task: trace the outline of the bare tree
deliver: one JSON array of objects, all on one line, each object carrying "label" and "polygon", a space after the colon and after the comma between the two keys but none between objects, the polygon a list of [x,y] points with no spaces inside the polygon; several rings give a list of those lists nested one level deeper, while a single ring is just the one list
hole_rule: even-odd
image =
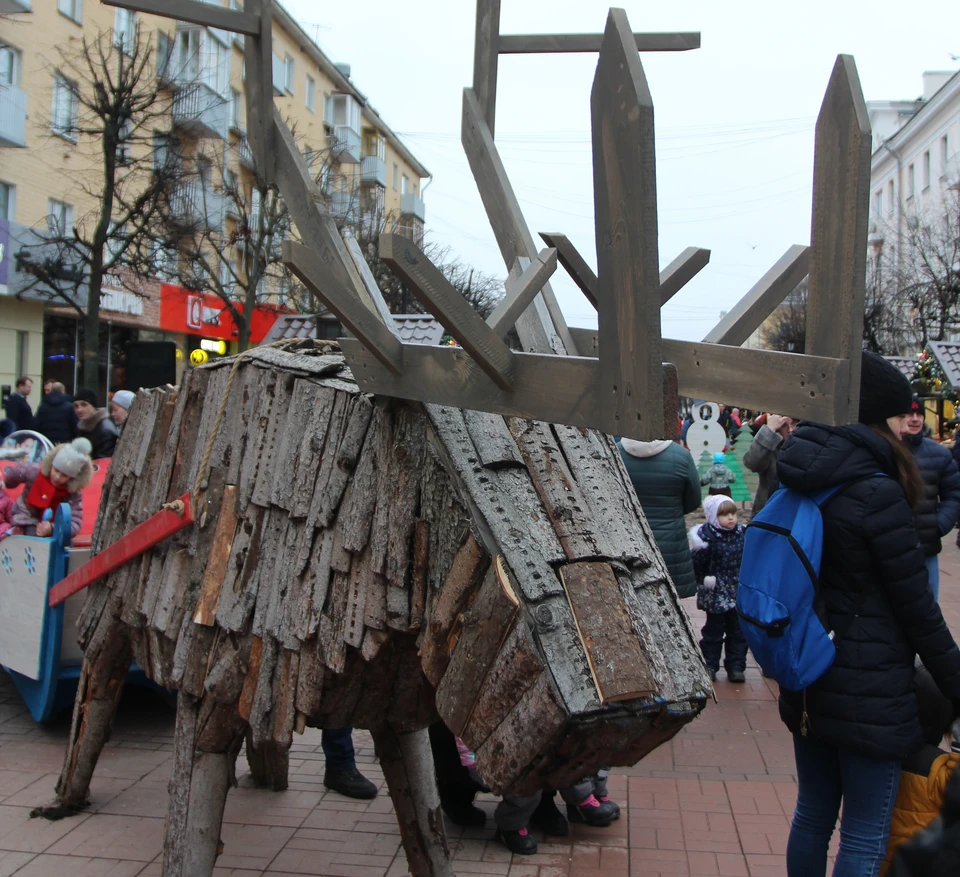
[{"label": "bare tree", "polygon": [[170,101],[155,71],[150,38],[138,28],[130,32],[103,31],[91,40],[59,47],[55,74],[54,117],[50,119],[50,137],[64,137],[76,142],[79,167],[62,171],[95,203],[87,214],[73,219],[65,212],[47,217],[46,227],[35,230],[35,242],[24,246],[16,256],[20,267],[35,278],[30,289],[76,309],[84,324],[83,383],[91,388],[99,386],[99,333],[101,289],[108,275],[136,294],[142,294],[138,281],[152,272],[146,231],[171,189],[171,166],[155,167],[154,130],[169,125]]}]

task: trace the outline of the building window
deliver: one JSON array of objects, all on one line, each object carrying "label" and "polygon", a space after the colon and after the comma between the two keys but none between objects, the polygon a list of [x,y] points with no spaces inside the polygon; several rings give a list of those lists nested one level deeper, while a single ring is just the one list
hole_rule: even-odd
[{"label": "building window", "polygon": [[401,195],[405,195],[409,193],[410,189],[409,184],[409,179],[405,173],[401,179]]},{"label": "building window", "polygon": [[58,11],[77,23],[82,23],[82,18],[83,0],[58,0]]},{"label": "building window", "polygon": [[115,19],[113,35],[113,44],[130,54],[136,41],[136,13],[128,9],[118,8],[115,11]]},{"label": "building window", "polygon": [[156,172],[168,168],[170,161],[170,152],[169,139],[167,134],[163,132],[155,132],[153,136],[153,167]]},{"label": "building window", "polygon": [[894,208],[895,196],[895,190],[894,181],[890,179],[888,186],[887,213],[892,216]]},{"label": "building window", "polygon": [[173,41],[168,33],[159,30],[157,40],[157,52],[156,57],[157,73],[158,79],[162,82],[170,82],[172,78],[171,75],[170,66],[173,50]]},{"label": "building window", "polygon": [[10,46],[2,45],[0,48],[0,86],[16,86],[20,85],[21,56],[19,51]]},{"label": "building window", "polygon": [[294,94],[294,58],[287,54],[284,59],[284,88],[287,93]]},{"label": "building window", "polygon": [[930,152],[926,151],[923,155],[923,189],[925,190],[930,187],[931,179],[931,167]]},{"label": "building window", "polygon": [[117,161],[120,166],[129,166],[132,161],[132,156],[130,147],[134,136],[134,127],[131,119],[126,119],[122,125],[118,133],[117,152]]},{"label": "building window", "polygon": [[913,198],[915,195],[915,168],[914,164],[910,164],[908,168],[908,200]]},{"label": "building window", "polygon": [[0,219],[13,221],[15,216],[15,186],[4,182],[0,182]]},{"label": "building window", "polygon": [[49,232],[62,235],[67,233],[73,227],[73,207],[66,203],[52,198],[48,200],[48,206],[47,227]]},{"label": "building window", "polygon": [[78,114],[79,107],[76,86],[58,74],[54,78],[53,97],[51,117],[51,127],[54,132],[62,136],[75,141],[77,138]]},{"label": "building window", "polygon": [[230,112],[229,123],[230,128],[238,131],[242,131],[241,118],[241,109],[242,95],[237,89],[230,88],[230,97],[229,108]]},{"label": "building window", "polygon": [[306,108],[311,112],[315,112],[316,85],[315,81],[311,76],[307,75],[306,79],[305,102]]},{"label": "building window", "polygon": [[940,141],[940,155],[941,175],[945,176],[947,174],[948,170],[949,148],[948,135],[944,135]]},{"label": "building window", "polygon": [[393,163],[392,178],[392,187],[395,191],[399,188],[399,168],[397,163]]},{"label": "building window", "polygon": [[883,216],[883,190],[881,189],[874,192],[874,215],[878,218]]}]

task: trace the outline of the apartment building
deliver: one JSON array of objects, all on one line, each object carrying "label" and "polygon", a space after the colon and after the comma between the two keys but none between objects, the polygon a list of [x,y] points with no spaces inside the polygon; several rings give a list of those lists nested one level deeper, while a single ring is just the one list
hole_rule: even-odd
[{"label": "apartment building", "polygon": [[[22,292],[29,279],[16,269],[15,252],[35,229],[80,224],[97,204],[84,180],[83,168],[95,165],[97,144],[73,133],[78,111],[75,90],[61,68],[59,49],[71,51],[109,31],[115,40],[132,39],[137,29],[152,42],[156,70],[171,100],[168,127],[157,131],[158,146],[171,131],[180,140],[222,155],[223,160],[178,190],[177,202],[188,215],[202,210],[204,220],[229,232],[239,220],[223,195],[227,183],[249,187],[253,168],[245,133],[243,36],[105,6],[96,0],[0,0],[0,221],[0,384],[10,384],[17,374],[62,380],[69,389],[78,385],[83,344],[82,327],[75,309],[50,305],[39,295]],[[305,158],[317,169],[327,208],[334,216],[360,224],[371,223],[421,239],[425,215],[421,186],[430,173],[404,145],[353,82],[349,65],[333,63],[278,2],[274,12],[274,91],[277,107],[294,129]],[[101,292],[101,363],[108,363],[99,390],[106,393],[123,387],[123,352],[129,340],[175,340],[183,365],[202,339],[234,340],[238,329],[215,296],[190,293],[159,275],[138,297],[107,280]],[[267,306],[254,315],[254,342],[268,331],[277,314]],[[243,252],[225,250],[223,256],[242,268]],[[207,0],[239,7],[242,0]]]},{"label": "apartment building", "polygon": [[909,252],[911,232],[918,222],[932,223],[953,203],[955,210],[960,182],[960,72],[928,71],[923,74],[923,89],[920,97],[910,100],[868,101],[867,108],[873,134],[873,152],[871,162],[871,184],[869,254],[873,271],[884,264],[893,269],[912,256]]}]

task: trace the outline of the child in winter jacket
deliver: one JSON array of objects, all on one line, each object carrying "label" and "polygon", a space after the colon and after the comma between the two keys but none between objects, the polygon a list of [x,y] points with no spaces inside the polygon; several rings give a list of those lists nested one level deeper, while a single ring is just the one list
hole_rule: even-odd
[{"label": "child in winter jacket", "polygon": [[736,481],[736,475],[724,464],[725,458],[723,452],[716,452],[713,458],[713,464],[701,478],[701,485],[709,485],[708,495],[722,495],[731,498],[730,484]]},{"label": "child in winter jacket", "polygon": [[712,680],[716,680],[721,654],[725,650],[724,664],[728,680],[737,683],[745,682],[747,644],[741,628],[736,608],[736,597],[744,540],[745,527],[737,522],[737,506],[728,498],[721,495],[707,497],[704,503],[706,523],[689,531],[689,540],[698,587],[696,605],[708,615],[702,630],[701,650]]},{"label": "child in winter jacket", "polygon": [[90,458],[91,444],[86,438],[77,438],[73,442],[56,446],[47,453],[39,464],[20,464],[4,469],[4,480],[7,486],[13,487],[23,484],[24,489],[13,505],[9,523],[21,529],[24,534],[45,537],[52,535],[52,522],[43,519],[47,510],[54,514],[61,503],[69,503],[71,511],[71,536],[75,537],[81,528],[83,512],[81,491],[91,481],[94,469]]},{"label": "child in winter jacket", "polygon": [[915,687],[919,711],[919,718],[926,746],[902,762],[900,781],[890,826],[890,835],[885,858],[879,874],[885,874],[898,848],[931,823],[937,816],[943,804],[948,782],[960,763],[960,741],[953,740],[954,752],[948,753],[940,749],[940,744],[955,718],[952,705],[939,691],[928,670],[921,665],[915,674]]}]

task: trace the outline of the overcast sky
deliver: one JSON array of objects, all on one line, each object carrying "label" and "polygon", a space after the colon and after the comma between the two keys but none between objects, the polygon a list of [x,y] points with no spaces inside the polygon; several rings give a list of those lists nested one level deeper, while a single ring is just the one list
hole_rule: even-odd
[{"label": "overcast sky", "polygon": [[[666,4],[627,2],[625,6],[633,31],[701,31],[702,49],[679,53],[644,53],[641,57],[654,102],[656,116],[660,266],[664,266],[688,245],[712,249],[711,263],[662,310],[664,336],[694,340],[701,338],[792,243],[809,243],[814,122],[837,53],[854,54],[866,100],[915,98],[921,95],[923,70],[958,68],[950,53],[960,54],[960,5],[954,0],[924,0],[914,6],[885,0],[871,4],[816,0],[800,4],[701,1]],[[505,269],[460,143],[461,94],[472,78],[475,5],[471,0],[364,0],[360,4],[281,0],[333,60],[351,63],[353,81],[435,177],[424,191],[428,236],[451,247],[467,262],[502,277]],[[497,143],[534,238],[539,231],[564,231],[595,268],[589,98],[597,59],[595,55],[501,56],[497,100]],[[501,33],[603,32],[608,4],[594,0],[502,0]],[[570,325],[596,326],[596,313],[559,268],[552,283]]]}]

